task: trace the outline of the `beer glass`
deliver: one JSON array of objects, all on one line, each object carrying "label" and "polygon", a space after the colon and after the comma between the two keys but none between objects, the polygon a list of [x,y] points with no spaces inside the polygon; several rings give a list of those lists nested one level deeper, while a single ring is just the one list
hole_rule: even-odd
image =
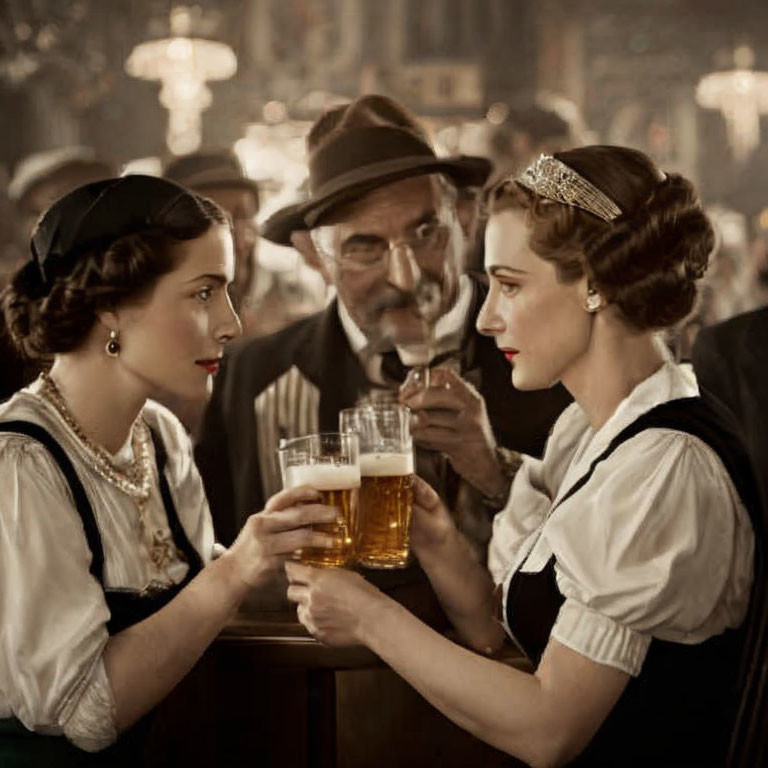
[{"label": "beer glass", "polygon": [[414,478],[414,458],[409,426],[410,410],[398,404],[376,404],[340,411],[340,428],[342,432],[356,433],[360,441],[360,460],[361,478],[358,539],[356,553],[357,562],[365,567],[383,569],[401,568],[407,565],[409,554]]},{"label": "beer glass", "polygon": [[336,542],[332,548],[307,547],[297,551],[300,561],[317,566],[343,567],[352,559],[357,531],[358,501],[360,478],[358,439],[355,434],[321,433],[281,441],[278,454],[284,488],[293,488],[304,484],[316,489],[321,495],[321,504],[335,507],[341,512],[341,519],[335,523],[312,525],[313,529],[333,536]]}]

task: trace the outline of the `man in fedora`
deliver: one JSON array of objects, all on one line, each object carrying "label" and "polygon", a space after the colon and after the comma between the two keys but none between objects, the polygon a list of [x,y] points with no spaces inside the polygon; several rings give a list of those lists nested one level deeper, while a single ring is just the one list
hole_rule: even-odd
[{"label": "man in fedora", "polygon": [[260,197],[257,183],[246,175],[238,158],[232,150],[224,149],[199,151],[173,159],[165,167],[163,176],[213,200],[229,213],[233,221],[235,250],[235,276],[230,294],[237,311],[242,314],[248,309],[248,302],[253,292],[256,275],[256,250],[258,235],[255,218],[259,211]]},{"label": "man in fedora", "polygon": [[117,168],[113,163],[97,155],[93,148],[81,146],[67,146],[33,153],[23,158],[16,167],[8,188],[8,196],[15,205],[22,224],[22,236],[26,243],[40,215],[54,202],[67,193],[84,184],[115,176]]},{"label": "man in fedora", "polygon": [[[308,137],[311,194],[306,202],[279,211],[265,224],[262,234],[275,242],[295,245],[335,285],[337,297],[326,309],[269,337],[245,341],[232,349],[216,381],[196,452],[220,541],[230,543],[249,513],[262,507],[268,497],[281,488],[276,452],[280,439],[338,428],[338,411],[362,401],[397,397],[418,405],[412,429],[417,448],[417,471],[439,490],[463,529],[482,551],[488,540],[492,516],[505,500],[514,466],[513,450],[540,455],[551,425],[569,399],[562,389],[522,394],[512,387],[509,368],[491,340],[477,334],[475,320],[486,291],[481,282],[462,273],[463,233],[456,213],[457,187],[482,187],[490,172],[489,161],[475,157],[438,158],[420,126],[402,106],[383,96],[365,95],[346,106],[329,111],[314,124]],[[425,366],[432,365],[429,391],[420,392],[410,366],[417,365],[423,382]],[[425,287],[434,330],[433,342],[427,343],[422,291]]]}]

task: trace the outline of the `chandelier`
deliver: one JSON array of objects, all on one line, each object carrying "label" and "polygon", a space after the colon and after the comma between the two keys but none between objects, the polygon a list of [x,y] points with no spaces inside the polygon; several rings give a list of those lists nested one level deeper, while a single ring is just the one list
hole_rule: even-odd
[{"label": "chandelier", "polygon": [[768,73],[753,71],[754,55],[749,46],[739,46],[734,53],[735,69],[727,71],[713,72],[702,77],[697,86],[696,99],[701,107],[721,110],[726,123],[727,135],[734,157],[740,162],[745,161],[760,143],[760,115],[768,112]]},{"label": "chandelier", "polygon": [[180,6],[171,11],[171,38],[142,42],[134,47],[125,64],[126,72],[133,77],[148,80],[159,80],[162,85],[159,97],[160,102],[169,112],[166,142],[171,152],[178,155],[192,152],[199,148],[202,140],[202,112],[212,104],[212,94],[205,82],[228,79],[237,71],[237,60],[233,50],[224,43],[190,37],[191,18],[188,8]]}]

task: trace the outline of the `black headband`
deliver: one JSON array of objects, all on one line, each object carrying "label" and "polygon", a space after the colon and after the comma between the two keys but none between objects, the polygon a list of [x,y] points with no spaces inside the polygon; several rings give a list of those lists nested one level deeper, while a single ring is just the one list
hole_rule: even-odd
[{"label": "black headband", "polygon": [[58,200],[43,214],[33,234],[30,245],[32,259],[24,268],[30,279],[38,285],[40,297],[50,289],[52,272],[60,272],[62,267],[73,265],[78,255],[106,246],[122,237],[158,229],[165,213],[184,195],[197,200],[196,195],[178,184],[161,178],[137,174],[95,182],[79,187]]}]

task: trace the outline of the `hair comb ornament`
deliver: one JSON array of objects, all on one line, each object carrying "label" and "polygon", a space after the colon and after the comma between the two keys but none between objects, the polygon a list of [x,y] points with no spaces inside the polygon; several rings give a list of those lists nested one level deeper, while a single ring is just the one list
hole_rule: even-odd
[{"label": "hair comb ornament", "polygon": [[611,199],[590,182],[564,163],[550,155],[541,154],[538,159],[514,180],[520,185],[547,199],[580,208],[606,221],[611,221],[621,215],[622,211]]}]

